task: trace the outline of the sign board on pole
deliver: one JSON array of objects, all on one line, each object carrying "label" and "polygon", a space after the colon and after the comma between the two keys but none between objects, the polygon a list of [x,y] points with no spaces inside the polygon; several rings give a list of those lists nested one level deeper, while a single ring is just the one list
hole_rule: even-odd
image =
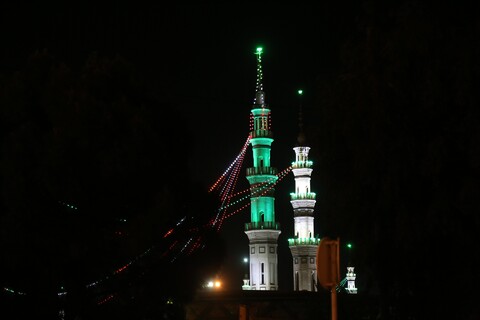
[{"label": "sign board on pole", "polygon": [[333,240],[327,237],[323,237],[320,242],[317,251],[316,259],[317,275],[318,280],[325,289],[330,290],[336,286],[340,282],[339,263],[339,239]]}]

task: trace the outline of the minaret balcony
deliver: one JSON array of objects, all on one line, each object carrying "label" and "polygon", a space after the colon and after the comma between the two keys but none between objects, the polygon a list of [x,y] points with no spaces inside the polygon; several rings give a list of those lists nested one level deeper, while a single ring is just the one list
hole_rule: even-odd
[{"label": "minaret balcony", "polygon": [[300,168],[311,168],[313,165],[313,161],[295,161],[297,162],[292,162],[292,167],[293,169]]},{"label": "minaret balcony", "polygon": [[277,173],[277,168],[271,167],[251,167],[246,169],[246,174],[247,176],[260,175],[276,175]]},{"label": "minaret balcony", "polygon": [[320,238],[290,238],[292,239],[288,239],[289,246],[304,245],[313,245],[318,246],[320,243]]},{"label": "minaret balcony", "polygon": [[316,198],[316,193],[310,192],[306,193],[290,193],[291,200],[315,200]]},{"label": "minaret balcony", "polygon": [[246,223],[245,226],[245,231],[254,230],[263,230],[267,229],[280,230],[280,225],[278,222],[272,221],[265,221],[261,222],[254,222]]},{"label": "minaret balcony", "polygon": [[273,138],[273,132],[269,130],[262,129],[260,130],[254,130],[250,132],[251,139],[256,138],[262,137]]}]

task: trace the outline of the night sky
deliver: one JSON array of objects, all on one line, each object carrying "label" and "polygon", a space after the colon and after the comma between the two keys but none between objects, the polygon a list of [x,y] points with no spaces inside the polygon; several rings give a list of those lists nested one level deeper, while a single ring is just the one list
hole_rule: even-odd
[{"label": "night sky", "polygon": [[[480,225],[478,214],[480,160],[478,120],[479,24],[469,6],[438,4],[433,8],[416,1],[401,1],[396,4],[383,4],[379,1],[342,1],[315,5],[217,4],[187,5],[133,4],[52,6],[44,3],[28,6],[0,5],[0,83],[2,90],[2,139],[2,219],[17,226],[35,212],[14,202],[34,205],[36,201],[22,199],[40,190],[39,202],[54,194],[91,209],[86,223],[102,225],[104,211],[127,214],[135,210],[141,216],[163,206],[158,190],[177,195],[177,202],[203,206],[202,192],[210,187],[237,156],[248,135],[249,115],[255,92],[257,45],[264,48],[263,63],[265,99],[272,111],[272,164],[280,171],[292,164],[298,128],[298,107],[302,105],[306,132],[313,162],[312,189],[317,195],[315,229],[320,236],[340,237],[342,243],[353,242],[355,250],[351,256],[342,255],[342,274],[350,258],[357,267],[359,290],[390,296],[412,297],[412,303],[385,298],[380,304],[379,311],[396,302],[403,313],[416,312],[418,304],[430,289],[452,293],[452,281],[466,286],[465,315],[474,314],[473,294],[475,270],[471,261],[479,258],[474,236]],[[243,231],[250,213],[249,208],[226,221],[216,241],[223,243],[223,260],[217,266],[218,275],[225,278],[228,287],[239,289],[244,268],[243,257],[248,255],[248,239]],[[279,240],[279,278],[281,290],[292,290],[292,261],[286,240],[293,235],[293,212],[288,198],[295,185],[290,173],[276,188],[276,215],[283,228]],[[68,98],[84,102],[71,117],[61,106]],[[252,158],[249,148],[236,189],[249,188],[244,173]],[[49,127],[61,138],[41,139],[37,133]],[[88,168],[89,155],[78,156],[78,150],[96,150],[91,172]],[[17,159],[39,155],[39,162],[16,166]],[[36,79],[37,73],[46,57],[53,66]],[[18,130],[36,122],[35,130],[15,138]],[[47,203],[39,212],[54,220]],[[12,212],[21,207],[22,219],[12,218]],[[435,293],[435,298],[448,304],[453,300]],[[55,94],[71,85],[72,95]],[[60,156],[84,168],[70,168]],[[176,212],[158,224],[183,216]],[[123,137],[122,125],[129,129],[132,122],[134,129]],[[30,177],[39,189],[25,187]],[[461,262],[451,262],[453,247]],[[19,99],[19,92],[28,92],[28,99]],[[95,78],[105,71],[110,80]],[[306,92],[301,100],[296,94],[299,88]],[[184,210],[167,203],[172,212]],[[107,109],[91,111],[99,103]],[[18,156],[5,156],[11,151],[18,151]],[[2,259],[8,259],[8,250],[2,253]],[[70,150],[71,141],[79,144]],[[108,178],[121,173],[117,180]]]},{"label": "night sky", "polygon": [[[5,35],[2,69],[11,72],[23,66],[29,55],[45,49],[59,60],[74,68],[81,65],[94,52],[103,57],[110,58],[120,55],[130,62],[164,100],[174,104],[175,120],[162,119],[164,126],[179,131],[186,127],[192,132],[183,148],[191,150],[190,164],[191,174],[203,184],[210,186],[236,157],[248,135],[249,115],[255,92],[256,68],[255,50],[258,45],[264,47],[264,85],[267,102],[272,108],[272,123],[275,136],[271,161],[280,171],[289,166],[294,156],[293,148],[296,140],[298,125],[298,107],[300,103],[296,91],[301,88],[305,91],[302,103],[307,111],[313,100],[314,81],[318,73],[332,68],[338,48],[336,37],[327,27],[332,11],[336,14],[341,6],[243,6],[234,10],[227,6],[209,5],[165,7],[161,4],[144,7],[117,4],[111,7],[99,7],[71,6],[64,8],[42,6],[2,10],[4,27],[16,31]],[[233,260],[223,272],[236,274],[240,270],[228,271],[236,263],[240,264],[248,249],[248,240],[243,231],[243,223],[250,213],[246,209],[243,216],[225,224],[232,229],[229,253]],[[293,187],[293,177],[288,177],[279,189],[278,214],[285,227],[283,242],[292,232],[292,211],[287,196]],[[336,34],[346,32],[344,24],[352,23],[351,16],[347,15],[336,18]],[[239,188],[247,188],[248,184],[244,176],[239,180]],[[285,250],[283,260],[290,264],[290,252]],[[251,159],[251,150],[248,151],[244,169]],[[283,286],[291,286],[288,272]]]}]

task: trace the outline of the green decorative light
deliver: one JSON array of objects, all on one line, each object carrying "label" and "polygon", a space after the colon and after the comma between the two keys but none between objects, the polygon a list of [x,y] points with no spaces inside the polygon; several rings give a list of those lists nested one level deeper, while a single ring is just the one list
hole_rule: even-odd
[{"label": "green decorative light", "polygon": [[347,246],[350,250],[352,248],[352,244],[350,243],[348,243]]},{"label": "green decorative light", "polygon": [[289,239],[288,240],[289,246],[304,245],[319,245],[321,239],[319,238],[291,238]]},{"label": "green decorative light", "polygon": [[298,90],[298,94],[301,95],[303,94],[303,90]]},{"label": "green decorative light", "polygon": [[261,47],[257,47],[256,51],[258,53],[256,54],[261,54],[263,50],[263,48]]}]

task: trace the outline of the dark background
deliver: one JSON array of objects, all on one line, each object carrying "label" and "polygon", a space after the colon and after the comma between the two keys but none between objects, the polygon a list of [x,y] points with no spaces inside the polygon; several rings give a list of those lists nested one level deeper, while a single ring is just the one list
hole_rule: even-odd
[{"label": "dark background", "polygon": [[[348,261],[356,267],[358,292],[382,296],[374,312],[380,317],[444,314],[479,315],[474,303],[476,278],[474,261],[479,261],[475,235],[479,228],[478,207],[479,142],[478,117],[479,33],[478,14],[468,5],[437,2],[434,7],[417,1],[401,1],[391,5],[377,1],[341,1],[314,5],[278,5],[256,4],[228,5],[143,5],[123,2],[110,5],[1,5],[2,164],[2,259],[14,262],[2,270],[5,284],[28,287],[14,278],[37,279],[27,268],[10,271],[33,261],[52,261],[42,266],[39,276],[62,269],[56,247],[44,255],[28,244],[36,241],[27,222],[44,216],[46,220],[30,223],[45,227],[45,244],[57,243],[58,238],[75,243],[67,234],[50,239],[53,220],[62,228],[65,224],[82,225],[87,229],[72,227],[80,239],[90,227],[102,240],[109,221],[125,215],[137,222],[123,257],[148,247],[155,238],[155,226],[161,229],[184,214],[207,217],[214,207],[205,191],[236,157],[248,135],[249,114],[255,91],[255,47],[263,46],[264,90],[273,115],[272,165],[283,171],[294,159],[299,103],[303,106],[305,128],[313,162],[312,190],[317,193],[315,229],[320,236],[339,237],[342,244],[354,243],[350,254],[342,247],[342,274]],[[242,229],[249,216],[249,208],[227,220],[213,242],[205,269],[223,278],[228,289],[239,289],[244,270],[243,257],[248,255],[248,240]],[[295,185],[291,174],[276,187],[276,213],[283,230],[279,240],[279,262],[280,290],[292,290],[291,256],[286,241],[293,233],[293,218],[288,196]],[[54,212],[48,197],[82,206],[80,222],[64,221]],[[83,277],[86,266],[76,265],[74,280]],[[71,261],[90,261],[73,249]],[[241,173],[237,190],[249,187]],[[162,262],[157,267],[163,277],[168,277]],[[248,150],[243,169],[248,167],[252,152]],[[29,289],[40,292],[45,284],[39,283]],[[301,101],[295,93],[300,87],[305,93]],[[200,285],[206,275],[202,273],[195,280]],[[97,244],[94,235],[86,251]],[[59,274],[45,283],[63,280]],[[149,221],[149,231],[141,229]],[[63,105],[73,106],[66,112]]]}]

